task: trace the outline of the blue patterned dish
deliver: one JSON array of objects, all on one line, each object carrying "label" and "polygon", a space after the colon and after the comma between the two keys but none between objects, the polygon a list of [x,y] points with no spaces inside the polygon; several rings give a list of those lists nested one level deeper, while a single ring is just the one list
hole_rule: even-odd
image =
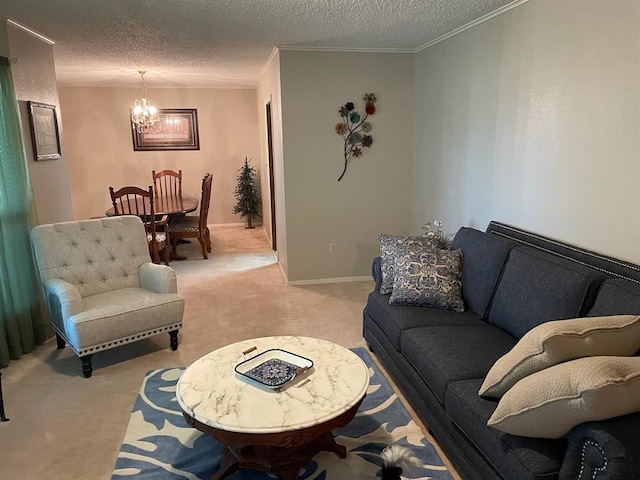
[{"label": "blue patterned dish", "polygon": [[313,367],[313,361],[302,356],[280,349],[269,349],[255,356],[236,365],[234,370],[242,378],[271,389],[278,389],[285,385],[300,375]]}]

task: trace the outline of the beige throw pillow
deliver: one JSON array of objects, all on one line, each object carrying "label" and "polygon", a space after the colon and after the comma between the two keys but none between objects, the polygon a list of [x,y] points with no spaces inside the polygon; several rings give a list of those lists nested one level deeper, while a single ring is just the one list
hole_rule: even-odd
[{"label": "beige throw pillow", "polygon": [[597,356],[574,360],[553,366],[522,379],[503,396],[487,424],[501,431],[515,435],[545,438],[559,438],[565,436],[573,427],[588,421],[603,420],[640,411],[640,357],[625,357]]},{"label": "beige throw pillow", "polygon": [[577,358],[602,355],[629,356],[640,350],[640,316],[630,315],[620,315],[616,316],[590,317],[546,322],[528,331],[509,352],[496,361],[488,373],[479,391],[479,395],[499,398],[522,378],[556,364]]}]

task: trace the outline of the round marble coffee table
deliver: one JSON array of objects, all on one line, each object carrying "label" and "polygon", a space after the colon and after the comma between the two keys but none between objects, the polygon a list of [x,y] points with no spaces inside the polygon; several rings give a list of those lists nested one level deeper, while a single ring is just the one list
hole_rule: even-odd
[{"label": "round marble coffee table", "polygon": [[[346,448],[336,443],[331,430],[345,425],[352,420],[366,393],[369,383],[368,369],[362,360],[350,350],[326,341],[305,337],[282,336],[253,339],[226,346],[207,354],[188,367],[179,380],[176,393],[185,418],[190,425],[226,445],[218,472],[212,476],[212,480],[222,479],[240,468],[258,469],[277,476],[280,480],[295,480],[300,470],[320,451],[335,452],[340,458],[346,458]],[[234,366],[244,359],[243,352],[254,346],[261,352],[274,348],[282,349],[312,360],[315,365],[307,372],[278,390],[271,390],[250,384],[234,372]]]}]

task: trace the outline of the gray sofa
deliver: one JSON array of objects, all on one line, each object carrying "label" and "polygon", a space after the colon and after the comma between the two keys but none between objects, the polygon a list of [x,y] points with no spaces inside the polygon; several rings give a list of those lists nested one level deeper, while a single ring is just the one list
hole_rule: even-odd
[{"label": "gray sofa", "polygon": [[466,311],[460,312],[423,307],[389,305],[389,296],[380,294],[381,274],[379,256],[373,263],[374,291],[370,293],[364,312],[363,337],[459,472],[465,479],[544,480],[623,480],[640,479],[640,412],[607,420],[584,423],[572,429],[565,438],[549,439],[509,435],[486,425],[499,400],[480,397],[478,392],[485,376],[495,362],[510,350],[527,331],[539,324],[550,320],[622,314],[640,315],[640,267],[497,222],[491,222],[485,232],[463,227],[455,236],[452,246],[463,251],[462,285]]}]

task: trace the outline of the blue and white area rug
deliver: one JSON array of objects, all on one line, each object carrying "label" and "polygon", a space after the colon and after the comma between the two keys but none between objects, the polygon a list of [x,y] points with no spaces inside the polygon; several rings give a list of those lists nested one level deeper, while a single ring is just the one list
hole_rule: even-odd
[{"label": "blue and white area rug", "polygon": [[[223,446],[212,438],[186,424],[175,396],[176,383],[185,368],[148,371],[136,401],[111,480],[135,479],[140,480],[207,480],[219,469]],[[319,453],[299,475],[299,480],[345,480],[374,479],[381,466],[380,451],[392,442],[409,447],[422,462],[422,467],[412,467],[403,473],[404,479],[420,479],[449,480],[453,478],[435,450],[424,435],[364,348],[353,349],[368,366],[371,379],[367,394],[355,418],[346,427],[332,431],[338,443],[347,447],[347,459],[341,459],[332,453]],[[231,480],[273,480],[272,475],[252,470],[238,470],[227,478]]]}]

